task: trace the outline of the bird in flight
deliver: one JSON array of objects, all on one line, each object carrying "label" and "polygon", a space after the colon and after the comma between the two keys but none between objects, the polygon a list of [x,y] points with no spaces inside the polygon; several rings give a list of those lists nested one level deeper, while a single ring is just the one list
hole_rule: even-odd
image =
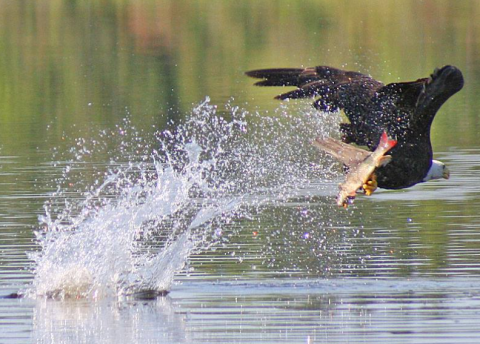
[{"label": "bird in flight", "polygon": [[[375,151],[384,132],[397,141],[396,145],[388,152],[391,157],[389,163],[377,167],[372,174],[370,183],[365,185],[372,192],[378,187],[388,189],[403,189],[428,180],[449,177],[449,169],[441,162],[433,159],[433,152],[430,136],[431,125],[438,110],[450,97],[462,89],[464,81],[461,71],[456,67],[448,65],[434,70],[430,77],[408,82],[394,82],[386,85],[365,74],[324,66],[301,68],[262,69],[245,72],[248,76],[260,79],[255,85],[260,86],[292,86],[296,89],[281,94],[274,98],[282,100],[304,98],[315,98],[313,106],[321,111],[330,112],[343,111],[350,122],[340,124],[341,139],[343,143],[364,146],[370,151]],[[348,158],[336,156],[343,163]]]}]

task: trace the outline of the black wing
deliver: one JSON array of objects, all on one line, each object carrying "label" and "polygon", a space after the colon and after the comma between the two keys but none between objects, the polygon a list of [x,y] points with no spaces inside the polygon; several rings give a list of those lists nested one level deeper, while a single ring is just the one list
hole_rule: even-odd
[{"label": "black wing", "polygon": [[435,116],[442,104],[463,87],[463,75],[456,67],[450,66],[446,66],[435,70],[433,74],[428,78],[424,78],[411,82],[392,83],[378,89],[377,100],[381,105],[381,109],[386,113],[390,113],[397,118],[390,118],[389,120],[400,122],[404,122],[411,129],[416,132],[421,132],[429,130]]},{"label": "black wing", "polygon": [[411,82],[406,82],[392,83],[385,86],[379,89],[377,93],[377,99],[385,105],[390,104],[396,108],[402,111],[412,111],[416,107],[418,99],[420,95],[424,89],[427,82],[428,82],[428,78],[424,78]]},{"label": "black wing", "polygon": [[425,84],[417,100],[414,118],[413,120],[415,128],[430,127],[435,116],[440,107],[452,96],[463,88],[464,82],[463,76],[460,70],[456,67],[447,65],[439,69],[436,69],[430,78],[426,79]]},{"label": "black wing", "polygon": [[265,69],[246,72],[246,75],[264,80],[258,82],[254,85],[261,86],[294,86],[298,89],[278,95],[275,99],[290,99],[314,97],[318,97],[314,104],[318,110],[334,112],[340,109],[344,110],[350,119],[350,114],[358,113],[358,107],[364,107],[371,99],[377,90],[383,86],[383,84],[362,73],[347,71],[326,66],[319,66],[301,69],[297,68]]}]

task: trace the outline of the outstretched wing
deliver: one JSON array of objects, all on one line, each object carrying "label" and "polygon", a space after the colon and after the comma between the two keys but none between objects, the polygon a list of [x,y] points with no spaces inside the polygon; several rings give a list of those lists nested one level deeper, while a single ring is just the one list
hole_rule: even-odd
[{"label": "outstretched wing", "polygon": [[312,145],[321,151],[326,153],[332,156],[337,160],[345,165],[349,168],[355,168],[372,153],[368,151],[342,142],[332,138],[328,137],[326,138],[318,138],[313,141]]},{"label": "outstretched wing", "polygon": [[452,96],[463,88],[464,81],[462,72],[456,67],[447,65],[439,69],[435,69],[434,73],[429,78],[425,79],[424,86],[418,97],[416,105],[414,122],[415,130],[427,126],[429,129],[435,116],[440,107]]},{"label": "outstretched wing", "polygon": [[[386,85],[378,90],[375,98],[373,99],[375,112],[370,112],[370,115],[365,117],[360,125],[364,131],[369,132],[368,138],[371,140],[367,143],[372,150],[376,144],[375,136],[379,136],[380,129],[387,130],[389,134],[402,140],[402,137],[410,132],[415,122],[416,107],[419,97],[424,90],[428,79],[419,79],[418,81],[393,83]],[[429,130],[429,126],[421,130],[422,133]],[[376,135],[371,136],[374,131]],[[357,129],[355,127],[351,130]],[[358,141],[358,136],[356,142]]]},{"label": "outstretched wing", "polygon": [[381,82],[377,81],[366,75],[361,73],[351,71],[347,71],[326,66],[319,66],[301,69],[297,68],[269,69],[255,70],[246,72],[246,75],[264,80],[258,82],[254,85],[261,86],[293,86],[298,88],[296,90],[280,94],[276,99],[292,99],[299,98],[318,97],[314,104],[317,109],[324,111],[334,111],[341,109],[353,113],[357,111],[359,107],[364,107],[371,99],[375,94],[378,89],[384,86]]},{"label": "outstretched wing", "polygon": [[429,79],[427,78],[423,78],[415,81],[409,82],[390,83],[383,87],[378,90],[377,95],[377,100],[385,104],[389,103],[396,108],[402,111],[412,111],[416,107],[418,99]]},{"label": "outstretched wing", "polygon": [[[409,127],[419,132],[428,131],[433,120],[438,110],[445,101],[462,88],[464,82],[462,73],[455,66],[445,66],[435,70],[433,74],[428,78],[423,78],[411,82],[391,83],[379,89],[376,98],[381,104],[381,108],[385,110],[390,106],[392,110],[390,113],[397,117],[395,121],[409,121]],[[403,113],[408,117],[401,117]]]}]

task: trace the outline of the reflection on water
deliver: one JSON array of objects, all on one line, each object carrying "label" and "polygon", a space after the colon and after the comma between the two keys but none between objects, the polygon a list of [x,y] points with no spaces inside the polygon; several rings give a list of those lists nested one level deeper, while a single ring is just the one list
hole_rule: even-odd
[{"label": "reflection on water", "polygon": [[[32,338],[37,343],[95,342],[100,343],[124,342],[135,343],[156,342],[179,343],[272,342],[291,343],[373,343],[403,343],[407,340],[425,343],[451,343],[454,332],[463,334],[455,337],[455,343],[473,343],[471,338],[477,338],[477,317],[480,310],[479,295],[476,289],[478,279],[457,279],[453,281],[445,278],[433,280],[418,279],[414,281],[393,279],[385,280],[320,280],[308,281],[291,279],[287,282],[266,280],[261,281],[217,283],[193,281],[175,287],[170,296],[150,301],[127,300],[121,301],[104,300],[99,302],[75,301],[56,302],[47,300],[28,305],[29,315],[22,314],[20,306],[11,303],[17,310],[13,317],[16,330],[28,331],[27,320],[33,320],[34,332]],[[12,331],[4,338],[14,338],[20,334]]]},{"label": "reflection on water", "polygon": [[[412,282],[393,279],[388,281],[323,280],[310,282],[294,281],[289,283],[267,282],[256,284],[218,285],[207,291],[195,292],[195,296],[191,298],[192,290],[188,287],[179,291],[180,300],[175,300],[181,314],[188,316],[188,329],[195,329],[191,332],[192,342],[224,342],[242,338],[241,342],[263,342],[308,343],[312,342],[339,343],[358,343],[385,342],[402,343],[411,339],[421,342],[449,343],[452,338],[441,338],[445,334],[462,331],[465,335],[465,341],[459,338],[458,343],[471,342],[470,336],[476,336],[475,318],[480,306],[477,300],[471,301],[479,294],[470,292],[477,282],[457,281],[454,286],[445,280],[436,282],[422,281]],[[462,317],[455,312],[457,302],[463,305],[472,305]],[[202,290],[201,284],[193,283],[192,288]],[[452,298],[446,297],[447,292]]]},{"label": "reflection on water", "polygon": [[33,323],[35,327],[35,333],[32,339],[37,343],[148,343],[152,342],[173,343],[188,342],[185,331],[185,317],[175,311],[170,298],[160,298],[154,301],[144,302],[131,301],[119,302],[103,302],[94,303],[82,301],[50,302],[37,302],[33,310]]},{"label": "reflection on water", "polygon": [[[406,1],[399,7],[380,0],[369,3],[345,1],[181,1],[155,0],[147,3],[106,0],[101,3],[58,1],[0,1],[0,297],[29,288],[43,297],[20,299],[0,299],[0,342],[14,343],[122,343],[282,342],[287,343],[478,343],[480,248],[478,117],[479,1]],[[340,175],[337,163],[322,158],[308,143],[316,135],[335,135],[339,116],[316,113],[307,101],[280,104],[272,99],[278,90],[254,88],[242,72],[253,68],[317,65],[331,65],[366,72],[383,81],[412,80],[429,75],[435,67],[453,63],[465,73],[466,87],[440,110],[431,132],[437,158],[447,163],[452,173],[450,180],[429,182],[404,191],[378,191],[372,198],[361,197],[346,211],[333,204]],[[89,297],[97,286],[108,286],[102,297],[86,299],[81,291],[68,300],[54,301],[42,296],[64,288],[54,283],[60,270],[73,262],[82,266],[76,285],[87,286]],[[167,297],[145,300],[134,296],[122,286],[152,286],[171,290]],[[156,264],[169,261],[163,251],[179,259],[173,265]],[[36,240],[34,230],[45,234]],[[208,97],[212,100],[194,108]]]}]

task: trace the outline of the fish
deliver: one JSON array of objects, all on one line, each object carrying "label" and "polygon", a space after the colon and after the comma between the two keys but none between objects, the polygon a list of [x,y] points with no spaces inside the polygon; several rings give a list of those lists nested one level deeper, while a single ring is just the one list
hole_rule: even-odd
[{"label": "fish", "polygon": [[376,183],[374,173],[375,169],[388,164],[391,160],[391,156],[385,154],[397,144],[397,140],[390,138],[384,130],[381,136],[379,143],[375,150],[372,152],[359,148],[355,147],[332,138],[327,138],[323,139],[317,138],[312,143],[316,148],[331,155],[348,167],[345,181],[339,185],[339,192],[336,201],[337,205],[346,208],[352,203],[358,190],[366,185],[374,185],[364,191],[369,196],[376,188]]}]

